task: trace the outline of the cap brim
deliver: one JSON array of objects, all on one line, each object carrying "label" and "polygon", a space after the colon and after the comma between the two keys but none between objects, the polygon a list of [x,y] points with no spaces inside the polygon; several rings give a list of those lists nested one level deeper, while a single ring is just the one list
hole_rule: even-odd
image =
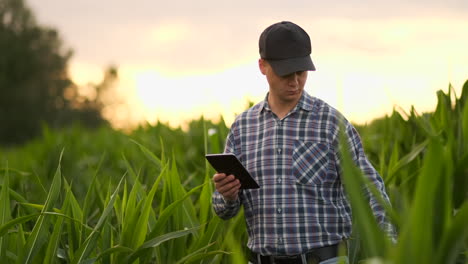
[{"label": "cap brim", "polygon": [[278,76],[284,76],[295,72],[304,71],[314,71],[316,70],[314,65],[310,57],[310,55],[307,55],[309,56],[280,60],[267,60],[269,64],[270,64],[274,71]]}]

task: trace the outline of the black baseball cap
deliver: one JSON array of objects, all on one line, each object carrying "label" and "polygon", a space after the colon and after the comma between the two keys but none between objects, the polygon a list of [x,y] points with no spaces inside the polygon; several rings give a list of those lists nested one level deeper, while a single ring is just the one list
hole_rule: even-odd
[{"label": "black baseball cap", "polygon": [[310,57],[311,51],[311,43],[308,35],[300,26],[288,21],[283,21],[274,24],[266,28],[262,33],[259,40],[259,50],[261,58],[267,60],[272,67],[275,73],[280,76],[284,76],[299,71],[315,71],[315,67]]}]

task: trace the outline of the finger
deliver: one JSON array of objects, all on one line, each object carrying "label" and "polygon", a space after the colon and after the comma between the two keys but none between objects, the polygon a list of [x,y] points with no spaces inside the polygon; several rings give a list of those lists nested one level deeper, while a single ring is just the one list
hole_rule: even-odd
[{"label": "finger", "polygon": [[223,195],[226,197],[231,198],[232,198],[232,200],[236,199],[238,195],[240,189],[238,188],[233,188],[231,189]]},{"label": "finger", "polygon": [[216,173],[215,175],[214,173],[213,180],[215,182],[219,182],[223,180],[225,177],[226,179],[226,174],[222,173]]},{"label": "finger", "polygon": [[216,188],[218,191],[219,192],[224,195],[224,194],[229,192],[233,190],[239,190],[241,185],[239,180],[235,179],[236,180],[220,185],[222,184],[217,185]]},{"label": "finger", "polygon": [[240,191],[240,182],[239,184],[235,186],[226,192],[224,194],[225,199],[232,200],[236,200]]},{"label": "finger", "polygon": [[231,175],[215,183],[216,187],[222,189],[229,189],[237,183],[239,181],[232,175]]},{"label": "finger", "polygon": [[225,185],[232,182],[236,180],[235,176],[234,175],[230,175],[226,176],[226,174],[221,174],[225,176],[224,177],[220,176],[216,179],[215,183],[220,185],[221,186]]}]

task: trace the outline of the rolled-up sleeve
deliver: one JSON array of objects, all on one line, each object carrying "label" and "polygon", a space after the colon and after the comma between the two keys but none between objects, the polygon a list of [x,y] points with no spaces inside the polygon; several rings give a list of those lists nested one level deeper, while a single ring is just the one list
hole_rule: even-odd
[{"label": "rolled-up sleeve", "polygon": [[237,200],[233,201],[229,201],[225,200],[221,194],[219,192],[215,191],[212,196],[212,202],[214,210],[219,217],[226,220],[231,218],[235,216],[238,212],[240,208],[240,204],[239,197]]}]

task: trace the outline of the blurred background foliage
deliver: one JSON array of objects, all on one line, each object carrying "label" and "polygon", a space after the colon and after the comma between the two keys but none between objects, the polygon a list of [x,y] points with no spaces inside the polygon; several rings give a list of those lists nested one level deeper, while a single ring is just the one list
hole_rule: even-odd
[{"label": "blurred background foliage", "polygon": [[0,145],[11,145],[23,143],[41,134],[41,125],[46,124],[52,128],[60,128],[78,122],[87,127],[97,127],[108,123],[100,114],[103,108],[102,95],[111,85],[118,76],[116,66],[110,66],[105,70],[102,82],[91,85],[97,95],[93,98],[84,97],[78,93],[78,87],[71,79],[68,73],[68,64],[73,52],[63,44],[59,33],[56,29],[39,25],[36,21],[33,13],[25,4],[23,0],[0,0],[0,7]]}]

